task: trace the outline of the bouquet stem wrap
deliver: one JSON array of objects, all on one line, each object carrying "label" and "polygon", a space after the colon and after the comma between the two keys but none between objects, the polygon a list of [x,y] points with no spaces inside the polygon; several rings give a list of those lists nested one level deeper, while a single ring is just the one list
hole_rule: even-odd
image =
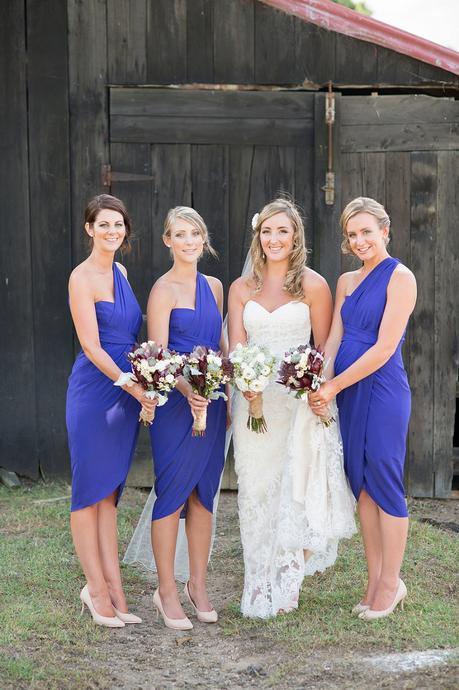
[{"label": "bouquet stem wrap", "polygon": [[201,437],[205,436],[206,427],[207,423],[207,408],[205,408],[192,413],[194,419],[192,429],[192,437]]},{"label": "bouquet stem wrap", "polygon": [[267,427],[265,419],[263,415],[263,396],[260,392],[254,399],[249,402],[249,414],[247,422],[247,428],[257,433],[263,433],[267,431]]}]

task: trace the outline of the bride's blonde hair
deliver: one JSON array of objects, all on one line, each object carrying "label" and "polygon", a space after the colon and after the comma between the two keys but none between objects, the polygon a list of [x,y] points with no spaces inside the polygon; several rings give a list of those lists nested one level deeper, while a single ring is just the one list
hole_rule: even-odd
[{"label": "bride's blonde hair", "polygon": [[259,292],[263,285],[263,270],[266,262],[266,258],[263,252],[260,240],[261,227],[266,220],[279,213],[286,213],[293,225],[293,247],[289,257],[288,268],[284,283],[283,289],[288,292],[294,297],[300,299],[304,298],[303,282],[304,268],[306,264],[307,252],[305,244],[304,226],[302,218],[296,205],[288,198],[279,197],[267,204],[262,208],[254,225],[250,251],[252,266],[252,273],[255,284],[255,292]]}]

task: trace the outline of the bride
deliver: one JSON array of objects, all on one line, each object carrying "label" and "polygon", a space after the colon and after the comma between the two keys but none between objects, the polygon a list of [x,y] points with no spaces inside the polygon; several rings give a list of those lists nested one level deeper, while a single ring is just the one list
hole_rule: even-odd
[{"label": "bride", "polygon": [[[263,393],[263,410],[268,429],[263,435],[247,429],[247,401],[257,394],[236,392],[233,405],[233,436],[236,472],[238,476],[238,503],[245,572],[241,609],[244,616],[266,618],[297,608],[299,592],[304,576],[323,570],[336,561],[338,540],[355,533],[354,502],[344,475],[342,452],[337,424],[325,427],[312,412],[306,400],[299,400],[288,394],[287,389],[273,381]],[[325,279],[307,266],[303,222],[295,205],[289,199],[279,198],[265,206],[253,219],[253,236],[250,251],[252,269],[233,283],[229,291],[228,316],[230,351],[240,342],[265,345],[279,358],[291,347],[308,343],[312,334],[316,345],[324,344],[329,332],[332,315],[332,297]],[[337,419],[336,409],[330,413]]]}]

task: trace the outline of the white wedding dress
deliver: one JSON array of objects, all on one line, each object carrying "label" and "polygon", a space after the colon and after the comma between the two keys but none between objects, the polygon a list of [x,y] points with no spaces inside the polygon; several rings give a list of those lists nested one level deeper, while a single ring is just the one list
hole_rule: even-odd
[{"label": "white wedding dress", "polygon": [[[266,618],[297,607],[299,592],[304,576],[324,570],[336,561],[338,540],[352,536],[356,530],[354,518],[355,503],[343,471],[343,460],[338,421],[327,428],[311,410],[306,400],[299,400],[283,386],[275,383],[275,375],[263,394],[263,410],[268,429],[263,435],[247,429],[248,403],[238,391],[233,398],[233,436],[236,472],[238,476],[238,503],[245,572],[241,609],[244,616]],[[310,342],[311,330],[309,307],[304,302],[292,301],[270,313],[255,300],[249,300],[244,307],[243,319],[249,342],[268,347],[279,359],[289,348]],[[311,550],[312,554],[305,562],[303,549]],[[337,414],[335,406],[332,413],[337,421]]]}]

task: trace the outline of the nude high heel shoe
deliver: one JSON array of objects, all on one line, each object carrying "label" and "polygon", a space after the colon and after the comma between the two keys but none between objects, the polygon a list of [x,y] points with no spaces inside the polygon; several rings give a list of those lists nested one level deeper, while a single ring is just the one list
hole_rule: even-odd
[{"label": "nude high heel shoe", "polygon": [[102,626],[117,628],[125,627],[125,623],[116,616],[110,617],[103,616],[97,613],[92,602],[87,585],[87,583],[80,592],[80,598],[82,605],[81,614],[83,613],[85,605],[86,605],[90,612],[95,623]]},{"label": "nude high heel shoe", "polygon": [[402,610],[404,607],[404,600],[407,595],[407,589],[402,579],[400,579],[397,591],[394,599],[391,605],[386,610],[374,610],[368,609],[359,614],[359,618],[366,621],[373,620],[386,617],[393,613],[399,602]]},{"label": "nude high heel shoe", "polygon": [[351,611],[352,614],[356,614],[357,615],[371,608],[370,607],[369,605],[366,605],[361,602],[360,602],[354,606]]},{"label": "nude high heel shoe", "polygon": [[177,630],[189,630],[193,628],[193,624],[191,622],[188,618],[178,619],[172,619],[167,616],[164,611],[161,599],[158,588],[153,595],[153,602],[157,610],[157,614],[161,614],[162,618],[166,627]]},{"label": "nude high heel shoe", "polygon": [[134,614],[122,612],[118,610],[114,605],[113,608],[115,612],[117,617],[126,624],[135,624],[142,623],[142,619]]},{"label": "nude high heel shoe", "polygon": [[196,606],[191,597],[189,590],[189,583],[187,582],[184,588],[184,592],[197,616],[198,621],[205,623],[216,623],[218,619],[218,615],[214,608],[210,611],[199,611]]}]

